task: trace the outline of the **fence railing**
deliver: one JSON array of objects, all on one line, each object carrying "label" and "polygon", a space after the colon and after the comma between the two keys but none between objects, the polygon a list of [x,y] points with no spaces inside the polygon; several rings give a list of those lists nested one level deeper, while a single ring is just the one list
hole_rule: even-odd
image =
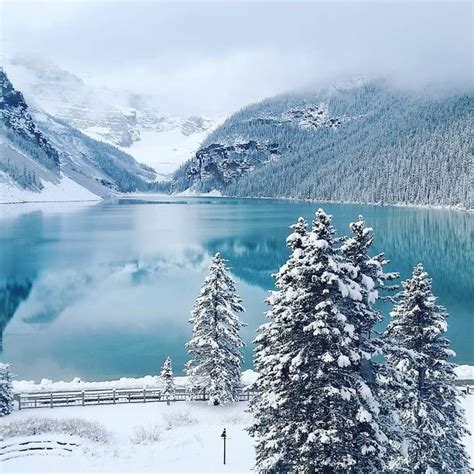
[{"label": "fence railing", "polygon": [[[160,402],[171,403],[177,401],[183,401],[191,399],[189,393],[185,388],[177,388],[173,397],[167,397],[161,389],[144,388],[142,389],[103,389],[76,391],[41,392],[35,393],[23,393],[16,396],[19,410],[31,408],[48,408],[72,406],[100,405],[130,403],[139,403]],[[205,401],[209,400],[209,396],[205,389],[192,395],[192,400],[199,401]],[[249,401],[255,394],[250,391],[243,390],[239,395],[239,401]]]},{"label": "fence railing", "polygon": [[[188,390],[183,387],[176,388],[174,397],[167,397],[159,388],[127,389],[91,389],[80,391],[67,391],[24,393],[16,395],[19,410],[31,408],[48,408],[72,406],[101,405],[111,404],[134,403],[164,402],[168,403],[189,400],[190,396]],[[457,384],[462,391],[467,395],[474,395],[474,384],[458,383]],[[196,401],[209,401],[209,396],[205,389],[201,391],[193,394],[192,399]],[[243,390],[239,395],[239,401],[248,401],[256,395],[255,391]]]}]

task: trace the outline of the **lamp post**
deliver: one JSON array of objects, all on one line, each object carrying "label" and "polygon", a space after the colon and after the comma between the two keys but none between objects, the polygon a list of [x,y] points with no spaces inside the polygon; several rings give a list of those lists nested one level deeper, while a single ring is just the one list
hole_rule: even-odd
[{"label": "lamp post", "polygon": [[223,463],[225,466],[226,462],[226,441],[227,437],[226,430],[225,427],[221,435],[221,436],[223,439]]}]

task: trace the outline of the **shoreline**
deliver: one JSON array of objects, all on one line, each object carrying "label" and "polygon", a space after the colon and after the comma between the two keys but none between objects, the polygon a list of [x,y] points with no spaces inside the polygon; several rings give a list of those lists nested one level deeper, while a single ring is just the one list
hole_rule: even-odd
[{"label": "shoreline", "polygon": [[[15,394],[35,393],[61,391],[74,391],[91,390],[114,389],[132,389],[155,388],[161,386],[161,379],[159,375],[147,375],[140,377],[122,377],[117,379],[98,381],[87,381],[77,377],[74,378],[70,381],[54,381],[47,379],[42,379],[39,383],[32,380],[13,380],[13,388]],[[457,376],[456,385],[474,385],[474,365],[460,365],[454,368]],[[250,385],[256,380],[258,373],[252,369],[247,369],[242,371],[241,376],[241,381],[244,386]],[[176,387],[182,387],[187,385],[188,381],[188,377],[184,375],[174,377]]]},{"label": "shoreline", "polygon": [[468,208],[457,205],[427,204],[391,203],[348,201],[344,201],[317,199],[313,198],[309,199],[286,197],[260,196],[237,196],[225,195],[214,190],[208,193],[192,193],[186,194],[182,193],[142,193],[138,192],[116,194],[96,199],[44,200],[24,201],[14,201],[0,202],[0,205],[39,204],[75,203],[86,202],[100,202],[112,199],[131,198],[139,199],[149,196],[157,196],[174,198],[205,198],[228,199],[259,200],[271,200],[300,203],[352,205],[387,207],[408,208],[434,210],[454,211],[470,213],[474,213],[474,208]]}]

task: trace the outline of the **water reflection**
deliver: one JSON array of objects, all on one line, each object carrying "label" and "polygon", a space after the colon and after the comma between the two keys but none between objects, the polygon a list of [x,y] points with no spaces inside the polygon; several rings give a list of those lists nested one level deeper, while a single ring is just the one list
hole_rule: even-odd
[{"label": "water reflection", "polygon": [[[183,205],[170,202],[151,205],[138,200],[104,203],[79,209],[44,213],[40,211],[1,219],[0,233],[0,328],[4,334],[4,359],[13,363],[15,373],[21,378],[106,378],[156,373],[166,355],[173,355],[176,372],[180,372],[186,360],[184,345],[190,334],[188,318],[211,257],[218,250],[229,260],[247,311],[242,318],[248,323],[243,335],[248,345],[246,352],[246,367],[251,365],[251,343],[257,326],[263,322],[264,297],[273,284],[271,274],[287,259],[285,240],[289,226],[300,214],[310,220],[317,205],[274,201],[232,200],[193,200],[188,198]],[[465,213],[443,211],[342,205],[324,205],[327,212],[333,213],[335,223],[341,233],[347,229],[348,223],[361,213],[376,230],[376,251],[384,250],[393,263],[392,268],[407,277],[415,263],[422,261],[434,277],[434,289],[451,314],[449,335],[458,354],[458,362],[474,363],[471,347],[473,323],[471,232],[473,216]]]},{"label": "water reflection", "polygon": [[3,334],[9,322],[17,310],[21,302],[27,299],[30,293],[32,286],[32,281],[16,282],[12,280],[12,281],[6,283],[0,287],[0,352],[3,352]]}]

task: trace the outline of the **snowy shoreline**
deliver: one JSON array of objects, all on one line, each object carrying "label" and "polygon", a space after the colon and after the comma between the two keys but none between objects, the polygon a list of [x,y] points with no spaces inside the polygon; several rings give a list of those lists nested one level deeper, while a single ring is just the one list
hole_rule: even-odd
[{"label": "snowy shoreline", "polygon": [[218,191],[214,190],[208,193],[185,194],[179,193],[173,194],[177,196],[198,197],[215,197],[235,199],[277,200],[295,202],[320,204],[338,204],[361,205],[383,207],[390,207],[411,208],[457,211],[470,213],[474,213],[474,208],[467,208],[457,205],[442,205],[420,204],[394,203],[367,202],[349,201],[342,201],[318,199],[308,199],[285,197],[259,196],[230,196],[222,194]]},{"label": "snowy shoreline", "polygon": [[[135,378],[127,377],[123,377],[119,379],[107,381],[85,381],[77,377],[70,381],[54,381],[47,379],[42,379],[39,383],[29,380],[13,381],[13,389],[15,394],[60,391],[75,391],[88,390],[111,389],[137,389],[161,387],[161,381],[159,375],[146,375],[146,376]],[[242,385],[247,386],[254,382],[258,374],[254,371],[249,369],[243,371],[241,375]],[[188,377],[184,376],[176,376],[174,379],[175,386],[180,387],[186,386],[188,382]]]},{"label": "snowy shoreline", "polygon": [[[89,390],[114,389],[137,389],[161,387],[161,381],[159,375],[147,375],[142,377],[123,377],[119,379],[106,381],[86,381],[77,377],[70,381],[54,381],[47,379],[42,379],[39,383],[29,380],[13,381],[13,389],[15,394],[60,391],[76,391]],[[474,366],[468,365],[459,365],[455,370],[459,382],[466,382],[474,381]],[[248,369],[242,372],[241,380],[244,386],[247,386],[254,382],[258,374],[253,369]],[[188,377],[184,376],[175,376],[174,380],[176,387],[183,387],[187,385],[188,381]]]},{"label": "snowy shoreline", "polygon": [[438,205],[418,204],[396,203],[361,202],[353,201],[341,201],[282,197],[260,196],[230,196],[222,194],[220,191],[215,190],[205,193],[194,192],[187,190],[182,192],[169,194],[157,193],[141,193],[137,192],[127,193],[119,193],[109,197],[93,199],[72,199],[50,200],[30,200],[0,201],[0,205],[26,204],[35,203],[47,204],[52,203],[98,202],[109,199],[126,198],[137,199],[148,196],[200,198],[212,197],[213,198],[259,200],[276,200],[293,202],[308,203],[362,205],[384,207],[392,207],[441,210],[457,211],[470,213],[474,213],[474,208],[467,208],[456,205]]}]

